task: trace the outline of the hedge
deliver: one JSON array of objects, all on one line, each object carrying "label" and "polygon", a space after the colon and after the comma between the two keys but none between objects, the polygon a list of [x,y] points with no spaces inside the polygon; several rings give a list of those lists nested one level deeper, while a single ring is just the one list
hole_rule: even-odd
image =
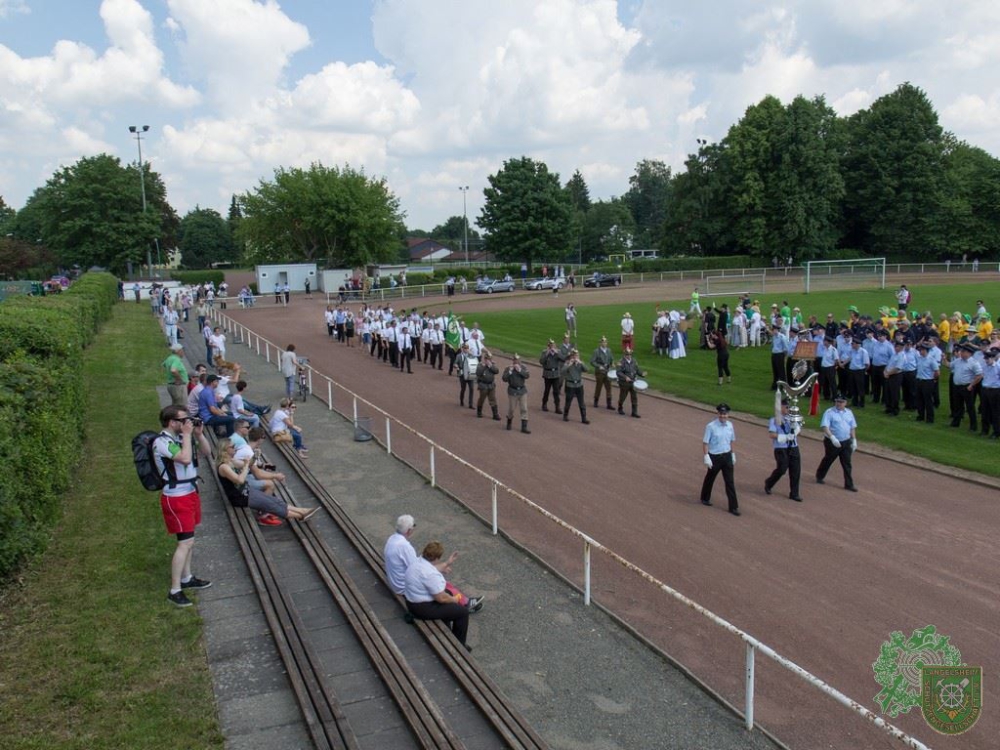
[{"label": "hedge", "polygon": [[185,285],[196,286],[203,283],[213,282],[217,289],[225,279],[225,272],[221,270],[190,270],[186,271],[178,270],[170,270],[170,278]]},{"label": "hedge", "polygon": [[58,520],[62,493],[67,489],[81,452],[85,403],[82,370],[82,350],[110,315],[117,298],[117,281],[111,274],[87,274],[62,295],[39,298],[14,298],[0,305],[0,466],[4,467],[0,475],[0,580],[8,577],[29,558],[43,551],[54,523]]}]

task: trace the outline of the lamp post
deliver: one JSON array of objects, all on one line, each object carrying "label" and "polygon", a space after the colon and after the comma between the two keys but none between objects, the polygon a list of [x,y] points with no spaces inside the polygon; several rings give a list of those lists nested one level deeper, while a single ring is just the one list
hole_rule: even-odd
[{"label": "lamp post", "polygon": [[[139,162],[138,162],[140,174],[143,213],[145,214],[147,206],[144,179],[144,173],[141,146],[142,134],[148,132],[150,128],[150,125],[136,126],[133,125],[128,128],[135,138],[137,142]],[[157,251],[157,264],[161,265],[160,251],[158,242],[158,238],[154,238]],[[151,265],[151,261],[147,264]]]},{"label": "lamp post", "polygon": [[463,229],[464,235],[465,257],[466,265],[469,265],[468,231],[467,218],[467,201],[466,199],[469,186],[460,186],[459,189],[463,194]]}]

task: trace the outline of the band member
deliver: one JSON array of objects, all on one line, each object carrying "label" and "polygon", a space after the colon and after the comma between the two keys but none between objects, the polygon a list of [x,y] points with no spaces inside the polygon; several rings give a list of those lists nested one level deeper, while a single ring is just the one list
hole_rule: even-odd
[{"label": "band member", "polygon": [[617,368],[617,376],[620,392],[618,402],[618,414],[625,415],[623,407],[626,396],[630,397],[631,403],[631,417],[639,418],[637,407],[637,395],[635,389],[635,380],[645,375],[645,372],[640,370],[632,355],[631,349],[625,349]]},{"label": "band member", "polygon": [[839,459],[843,472],[845,489],[854,492],[858,491],[852,479],[852,454],[857,448],[856,432],[857,424],[853,413],[846,407],[847,397],[839,392],[835,397],[835,405],[824,412],[820,425],[824,435],[825,454],[816,472],[816,480],[818,484],[824,484],[825,476],[835,460]]},{"label": "band member", "polygon": [[903,378],[902,368],[906,357],[905,344],[901,339],[893,343],[894,352],[884,371],[885,387],[884,395],[885,413],[890,416],[898,416],[900,411],[900,400]]},{"label": "band member", "polygon": [[770,476],[765,481],[764,488],[766,495],[771,495],[773,488],[785,473],[789,473],[790,485],[790,498],[795,501],[802,502],[802,498],[799,493],[799,488],[801,472],[801,458],[797,440],[799,430],[798,426],[793,427],[789,419],[789,401],[786,397],[780,401],[780,419],[775,416],[769,420],[768,431],[771,437],[776,467]]},{"label": "band member", "polygon": [[430,335],[431,350],[430,351],[430,365],[432,369],[436,366],[438,370],[442,370],[443,366],[444,352],[443,353],[444,343],[444,335],[441,324],[437,321],[434,325]]},{"label": "band member", "polygon": [[951,369],[952,374],[951,397],[952,409],[950,426],[959,427],[964,414],[968,414],[970,421],[970,431],[977,431],[977,418],[975,408],[975,397],[976,387],[983,378],[983,371],[981,363],[971,355],[977,350],[970,344],[963,344],[955,347],[955,353],[952,357],[945,360],[945,364]]},{"label": "band member", "polygon": [[631,350],[633,348],[634,326],[634,322],[630,313],[625,311],[621,324],[621,345],[623,351],[627,349]]},{"label": "band member", "polygon": [[563,414],[563,420],[568,421],[571,402],[575,399],[578,401],[582,423],[589,424],[584,403],[583,390],[583,373],[587,371],[587,367],[580,361],[578,349],[572,348],[569,353],[567,361],[561,369],[561,376],[564,382],[565,392],[565,408]]},{"label": "band member", "polygon": [[399,331],[397,328],[395,320],[390,320],[388,326],[384,332],[384,337],[387,343],[388,360],[391,367],[397,367],[399,356],[398,339]]},{"label": "band member", "polygon": [[729,421],[730,406],[721,402],[717,407],[717,418],[706,426],[703,438],[703,458],[707,471],[702,486],[700,500],[703,505],[712,506],[711,493],[717,475],[720,471],[723,475],[730,513],[737,516],[741,515],[738,506],[738,501],[734,481],[734,468],[736,460],[733,444],[736,438],[733,426]]},{"label": "band member", "polygon": [[851,344],[851,352],[848,367],[848,384],[853,406],[857,408],[865,408],[865,376],[870,368],[871,362],[869,354],[862,346],[864,339],[855,336]]},{"label": "band member", "polygon": [[547,346],[542,352],[539,358],[539,362],[543,368],[544,389],[542,403],[542,411],[548,412],[548,400],[551,391],[554,401],[554,410],[556,414],[561,414],[560,401],[560,372],[565,359],[557,349],[553,339],[549,339]]},{"label": "band member", "polygon": [[473,398],[474,386],[476,378],[476,367],[474,358],[470,356],[468,343],[463,343],[456,358],[455,364],[460,385],[460,405],[465,405],[465,395],[468,390],[468,408],[473,408]]},{"label": "band member", "polygon": [[784,379],[785,375],[785,361],[789,342],[787,336],[783,333],[782,324],[773,324],[771,330],[772,330],[771,355],[772,377],[771,391],[777,390],[777,382]]},{"label": "band member", "polygon": [[502,381],[508,384],[508,408],[506,424],[506,429],[511,431],[515,406],[519,409],[521,421],[521,432],[529,435],[528,424],[527,395],[526,380],[530,377],[530,373],[522,363],[518,354],[513,354],[512,364],[506,368],[502,376]]},{"label": "band member", "polygon": [[606,408],[610,410],[614,408],[612,404],[611,382],[608,376],[608,371],[612,368],[614,363],[610,348],[608,346],[607,336],[602,336],[599,347],[595,349],[590,360],[590,364],[594,369],[596,382],[593,403],[594,408],[597,408],[602,389],[606,389]]},{"label": "band member", "polygon": [[406,368],[407,373],[412,374],[412,369],[411,365],[414,349],[414,344],[413,339],[408,331],[408,326],[404,325],[400,333],[397,338],[397,342],[399,357],[399,369],[401,373]]},{"label": "band member", "polygon": [[481,418],[484,400],[488,399],[491,407],[493,420],[499,421],[500,419],[495,392],[496,388],[495,377],[499,373],[499,369],[493,361],[489,350],[484,348],[481,361],[476,373],[476,383],[479,393],[477,405],[477,417]]}]

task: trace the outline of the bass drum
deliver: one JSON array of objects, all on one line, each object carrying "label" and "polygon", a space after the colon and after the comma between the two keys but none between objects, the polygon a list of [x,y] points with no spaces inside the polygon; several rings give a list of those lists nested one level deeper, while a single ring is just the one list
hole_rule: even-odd
[{"label": "bass drum", "polygon": [[610,368],[607,373],[607,377],[610,379],[615,380],[617,379],[617,372],[615,368]]},{"label": "bass drum", "polygon": [[479,358],[468,356],[465,360],[463,368],[463,379],[467,380],[471,380],[475,379],[478,368]]},{"label": "bass drum", "polygon": [[639,391],[643,391],[648,389],[648,384],[646,380],[640,379],[636,379],[634,382],[634,388]]}]

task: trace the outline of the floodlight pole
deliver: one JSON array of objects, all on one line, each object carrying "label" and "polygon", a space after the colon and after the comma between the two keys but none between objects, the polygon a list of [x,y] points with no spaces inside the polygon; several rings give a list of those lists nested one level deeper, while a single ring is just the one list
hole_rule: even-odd
[{"label": "floodlight pole", "polygon": [[[144,180],[144,176],[143,161],[141,147],[142,134],[148,132],[150,128],[150,125],[136,126],[129,126],[129,132],[133,134],[137,142],[141,188],[143,214],[146,214],[147,204]],[[157,250],[157,264],[161,264],[160,250],[157,237],[153,239]]]}]

